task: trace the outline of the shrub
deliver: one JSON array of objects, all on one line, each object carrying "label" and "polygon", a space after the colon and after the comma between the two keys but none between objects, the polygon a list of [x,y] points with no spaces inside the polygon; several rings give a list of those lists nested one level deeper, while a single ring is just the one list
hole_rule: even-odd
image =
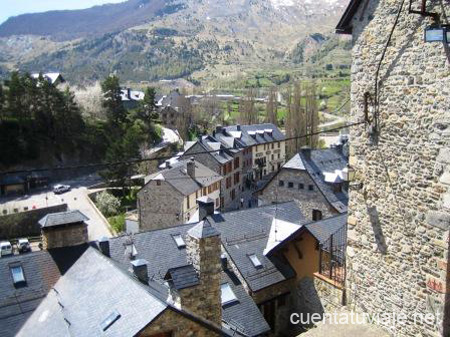
[{"label": "shrub", "polygon": [[111,194],[106,191],[104,191],[97,195],[96,202],[97,206],[102,213],[106,217],[115,215],[119,213],[121,204],[119,199],[115,197]]}]

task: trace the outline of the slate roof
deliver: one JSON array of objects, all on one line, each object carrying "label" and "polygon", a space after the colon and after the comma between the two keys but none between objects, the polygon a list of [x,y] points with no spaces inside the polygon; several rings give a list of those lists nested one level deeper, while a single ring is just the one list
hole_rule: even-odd
[{"label": "slate roof", "polygon": [[[224,127],[229,137],[233,133],[237,132],[241,132],[240,137],[236,137],[245,147],[279,141],[285,140],[285,136],[274,124],[268,123],[262,123],[264,124],[242,125],[237,125]],[[263,131],[272,130],[272,133],[265,132]],[[250,133],[255,133],[254,138]],[[262,133],[258,133],[259,130]]]},{"label": "slate roof", "polygon": [[[21,329],[17,336],[134,336],[167,308],[168,304],[162,301],[147,287],[134,280],[113,262],[91,246],[78,260],[72,267],[56,284],[54,288],[34,312]],[[104,331],[102,324],[115,310],[121,316]]]},{"label": "slate roof", "polygon": [[228,283],[238,299],[238,303],[234,303],[224,306],[222,312],[222,320],[229,326],[231,330],[240,332],[245,336],[254,336],[261,335],[271,330],[270,327],[261,314],[257,306],[251,297],[246,292],[242,284],[236,276],[233,271],[228,268],[223,271],[221,281],[222,283]]},{"label": "slate roof", "polygon": [[[205,151],[209,153],[215,160],[221,164],[227,163],[234,158],[223,148],[228,148],[228,146],[224,145],[219,141],[211,136],[204,136],[199,139],[195,142],[203,149],[200,151],[196,150],[192,145],[184,154],[185,159],[190,153],[201,152]],[[215,152],[209,152],[213,150]]]},{"label": "slate roof", "polygon": [[347,213],[343,214],[340,214],[336,216],[328,218],[312,223],[308,224],[305,226],[318,241],[322,244],[326,242],[333,234],[338,234],[338,232],[342,230],[342,235],[336,235],[334,240],[333,245],[341,246],[346,244],[346,239]]},{"label": "slate roof", "polygon": [[352,27],[351,22],[358,9],[360,5],[363,1],[361,0],[351,0],[344,13],[341,18],[336,27],[336,33],[347,34],[351,34],[352,30]]},{"label": "slate roof", "polygon": [[69,211],[56,213],[48,214],[39,221],[39,225],[40,224],[42,228],[54,227],[62,225],[78,223],[83,222],[89,220],[83,213],[78,210]]},{"label": "slate roof", "polygon": [[328,149],[323,149],[311,150],[310,158],[309,160],[306,154],[307,150],[303,150],[292,157],[282,168],[285,169],[307,171],[310,176],[329,203],[340,213],[347,213],[348,195],[344,192],[335,192],[332,184],[325,182],[325,173],[334,173],[336,170],[341,171],[348,166],[348,159],[341,153],[339,149],[333,148]]},{"label": "slate roof", "polygon": [[[173,238],[174,235],[181,235],[186,242],[187,232],[195,226],[195,224],[185,224],[174,227],[138,233],[132,236],[132,240],[137,252],[137,258],[148,260],[148,270],[150,279],[161,282],[170,270],[188,268],[186,252],[186,248],[178,248]],[[263,331],[268,331],[268,326],[260,312],[251,298],[245,291],[242,284],[236,284],[237,290],[233,290],[238,298],[239,302],[232,306],[223,308],[223,319],[232,320],[237,323],[244,326],[248,335],[253,336],[259,335]],[[122,236],[110,239],[110,250],[111,258],[126,267],[130,262],[128,257],[125,253],[125,243],[130,241],[131,236]],[[243,227],[241,222],[234,225],[236,231]],[[222,275],[222,281],[228,280],[225,275]],[[253,224],[257,223],[254,219]],[[209,218],[212,224],[213,221]]]},{"label": "slate roof", "polygon": [[[273,219],[275,218],[296,224],[302,224],[307,223],[307,219],[303,215],[295,202],[288,202],[276,205],[271,205],[226,213],[218,214],[208,217],[212,225],[218,229],[221,233],[222,242],[225,249],[252,291],[257,291],[286,280],[295,276],[295,272],[284,258],[267,258],[263,253],[268,241]],[[255,268],[249,257],[250,254],[255,254],[262,264],[262,268]]]},{"label": "slate roof", "polygon": [[192,265],[185,265],[185,266],[174,268],[170,268],[167,273],[165,277],[166,280],[170,280],[174,285],[175,289],[179,290],[191,287],[199,284],[199,280],[198,275],[195,269]]},{"label": "slate roof", "polygon": [[[62,248],[54,249],[50,251],[40,251],[24,254],[0,258],[0,319],[1,335],[5,337],[15,336],[25,322],[44,299],[54,285],[76,259],[87,249],[87,245],[81,245],[73,248],[73,253],[68,255],[66,249]],[[13,283],[10,270],[10,266],[15,266],[21,264],[26,281],[26,286],[16,288]]]},{"label": "slate roof", "polygon": [[195,172],[196,178],[191,178],[187,173],[187,164],[190,160],[182,160],[172,165],[171,169],[165,169],[148,176],[145,180],[147,183],[152,180],[164,180],[185,196],[190,195],[201,188],[208,186],[215,182],[220,181],[222,177],[199,162],[195,161]]}]

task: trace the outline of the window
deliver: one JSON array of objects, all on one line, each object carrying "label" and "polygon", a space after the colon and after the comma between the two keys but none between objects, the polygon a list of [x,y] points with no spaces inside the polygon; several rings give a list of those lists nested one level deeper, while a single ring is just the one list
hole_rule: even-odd
[{"label": "window", "polygon": [[101,323],[101,327],[103,331],[105,331],[117,321],[121,316],[118,312],[117,310],[113,310],[113,312]]},{"label": "window", "polygon": [[314,186],[313,185],[309,185],[309,191],[313,191],[314,190]]},{"label": "window", "polygon": [[304,184],[303,183],[299,183],[298,185],[298,189],[304,189]]},{"label": "window", "polygon": [[172,236],[174,240],[177,245],[178,248],[182,248],[186,247],[185,241],[184,240],[181,235],[182,234],[177,234]]},{"label": "window", "polygon": [[234,164],[234,169],[240,168],[239,167],[240,161],[238,156],[236,159],[235,157]]},{"label": "window", "polygon": [[262,268],[263,266],[262,264],[256,255],[257,254],[252,254],[248,256],[250,259],[255,268]]},{"label": "window", "polygon": [[279,180],[279,186],[282,187],[284,186],[284,181],[283,180]]},{"label": "window", "polygon": [[312,213],[312,220],[314,221],[318,221],[322,219],[322,212],[320,210],[316,210],[314,209]]},{"label": "window", "polygon": [[157,186],[161,186],[161,181],[159,180],[157,180]]},{"label": "window", "polygon": [[190,196],[187,196],[187,209],[191,208],[190,207]]},{"label": "window", "polygon": [[278,159],[280,159],[280,153],[278,153]]},{"label": "window", "polygon": [[207,189],[205,186],[203,189],[203,196],[206,195],[207,195]]},{"label": "window", "polygon": [[274,149],[274,144],[273,142],[271,148]]},{"label": "window", "polygon": [[234,183],[235,185],[240,183],[240,176],[239,172],[236,172],[234,175]]},{"label": "window", "polygon": [[18,284],[25,283],[25,279],[22,267],[21,265],[14,265],[16,266],[11,266],[10,269],[14,284],[16,285]]},{"label": "window", "polygon": [[237,298],[233,291],[228,283],[226,283],[221,285],[221,302],[222,306],[236,302],[237,302]]},{"label": "window", "polygon": [[271,157],[272,160],[274,160],[274,154],[272,154]]},{"label": "window", "polygon": [[292,182],[288,182],[288,188],[293,188],[294,187],[294,183]]},{"label": "window", "polygon": [[280,142],[278,142],[278,148],[280,148]]}]

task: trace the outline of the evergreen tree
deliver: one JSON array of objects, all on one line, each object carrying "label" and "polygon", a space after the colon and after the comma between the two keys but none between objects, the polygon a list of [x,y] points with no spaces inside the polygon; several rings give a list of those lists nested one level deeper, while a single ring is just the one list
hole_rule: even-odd
[{"label": "evergreen tree", "polygon": [[144,99],[140,103],[137,109],[137,117],[143,121],[149,129],[151,128],[153,123],[158,120],[158,113],[156,103],[156,97],[155,99],[156,94],[155,89],[148,87],[146,89]]},{"label": "evergreen tree", "polygon": [[5,105],[5,99],[4,95],[3,86],[1,82],[0,85],[0,122],[4,119],[6,118]]},{"label": "evergreen tree", "polygon": [[117,129],[119,129],[120,125],[126,121],[126,110],[123,105],[121,95],[121,91],[119,79],[117,76],[108,76],[105,80],[101,85],[104,97],[102,105],[106,110],[108,121],[111,125]]}]

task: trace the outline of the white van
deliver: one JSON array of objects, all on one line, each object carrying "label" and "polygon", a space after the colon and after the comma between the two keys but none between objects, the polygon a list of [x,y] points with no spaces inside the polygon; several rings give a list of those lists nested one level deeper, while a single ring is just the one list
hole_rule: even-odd
[{"label": "white van", "polygon": [[11,243],[8,241],[4,241],[0,242],[0,256],[11,255],[13,254],[13,251]]}]

